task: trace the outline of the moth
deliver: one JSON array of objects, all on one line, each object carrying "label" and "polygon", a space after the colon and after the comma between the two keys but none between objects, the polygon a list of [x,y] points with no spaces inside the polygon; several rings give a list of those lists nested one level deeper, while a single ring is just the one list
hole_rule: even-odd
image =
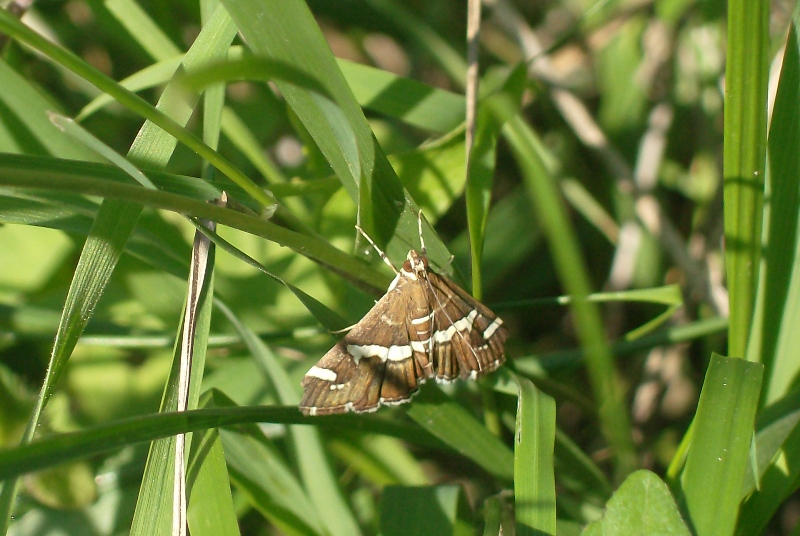
[{"label": "moth", "polygon": [[383,405],[395,405],[408,402],[421,383],[431,378],[438,382],[449,382],[456,379],[473,379],[498,369],[504,362],[504,343],[509,333],[499,317],[449,279],[431,270],[426,255],[419,216],[421,251],[410,250],[400,270],[396,269],[384,254],[366,234],[362,233],[396,274],[386,293],[356,325],[306,373],[302,383],[304,393],[298,408],[306,415],[323,415],[348,412],[373,412]]}]

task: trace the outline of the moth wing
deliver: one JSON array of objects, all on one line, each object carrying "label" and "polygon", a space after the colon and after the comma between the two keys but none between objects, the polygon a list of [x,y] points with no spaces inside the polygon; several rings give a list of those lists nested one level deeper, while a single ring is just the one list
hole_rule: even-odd
[{"label": "moth wing", "polygon": [[423,314],[429,315],[424,290],[417,282],[402,276],[393,289],[388,292],[373,307],[303,378],[304,394],[299,407],[305,414],[322,415],[351,411],[360,412],[374,411],[383,404],[393,405],[407,402],[426,377],[427,353],[419,354],[412,350],[411,339],[418,336],[415,325],[409,320]]},{"label": "moth wing", "polygon": [[429,270],[428,280],[433,308],[433,318],[434,322],[431,354],[434,372],[437,381],[451,381],[457,378],[475,378],[495,370],[505,362],[504,345],[508,333],[500,318],[487,307],[476,300],[449,279]]}]

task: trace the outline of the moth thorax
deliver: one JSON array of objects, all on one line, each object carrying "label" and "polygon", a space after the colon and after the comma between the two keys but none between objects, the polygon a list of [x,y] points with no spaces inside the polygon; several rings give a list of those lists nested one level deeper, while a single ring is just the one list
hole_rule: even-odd
[{"label": "moth thorax", "polygon": [[421,277],[425,274],[428,266],[428,261],[426,257],[417,253],[415,250],[410,250],[408,254],[407,259],[404,263],[402,269],[406,274]]}]

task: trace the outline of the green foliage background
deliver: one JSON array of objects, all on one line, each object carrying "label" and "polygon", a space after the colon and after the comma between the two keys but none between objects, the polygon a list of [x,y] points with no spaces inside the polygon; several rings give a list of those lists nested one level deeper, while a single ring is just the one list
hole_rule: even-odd
[{"label": "green foliage background", "polygon": [[[0,396],[0,529],[11,534],[167,534],[171,531],[175,434],[191,431],[187,456],[188,523],[191,534],[498,534],[792,534],[798,473],[797,288],[800,64],[795,15],[785,4],[743,0],[721,3],[686,0],[535,2],[500,0],[484,7],[476,147],[467,173],[464,141],[465,3],[453,1],[178,0],[171,2],[74,0],[36,2],[20,22],[8,5],[0,15]],[[357,221],[397,265],[418,243],[416,213],[422,209],[430,261],[501,315],[510,331],[507,366],[480,382],[424,386],[411,404],[370,414],[307,418],[297,411],[301,377],[335,341],[329,332],[357,323],[392,277],[353,228]],[[212,289],[199,306],[189,412],[176,413],[177,361],[192,240],[198,219],[218,222]],[[234,201],[231,209],[209,204],[225,190]],[[774,57],[773,94],[767,85]]]}]

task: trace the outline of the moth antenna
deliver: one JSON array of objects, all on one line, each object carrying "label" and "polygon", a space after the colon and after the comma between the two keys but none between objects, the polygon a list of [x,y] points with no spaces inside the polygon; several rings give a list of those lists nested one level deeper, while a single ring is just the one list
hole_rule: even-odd
[{"label": "moth antenna", "polygon": [[423,215],[421,209],[418,213],[418,230],[421,247],[421,254],[426,257],[426,249],[422,229],[422,221]]},{"label": "moth antenna", "polygon": [[377,252],[383,261],[393,270],[395,274],[399,275],[400,272],[397,269],[391,262],[386,255],[375,243],[358,225],[355,225],[356,230],[368,241]]}]

